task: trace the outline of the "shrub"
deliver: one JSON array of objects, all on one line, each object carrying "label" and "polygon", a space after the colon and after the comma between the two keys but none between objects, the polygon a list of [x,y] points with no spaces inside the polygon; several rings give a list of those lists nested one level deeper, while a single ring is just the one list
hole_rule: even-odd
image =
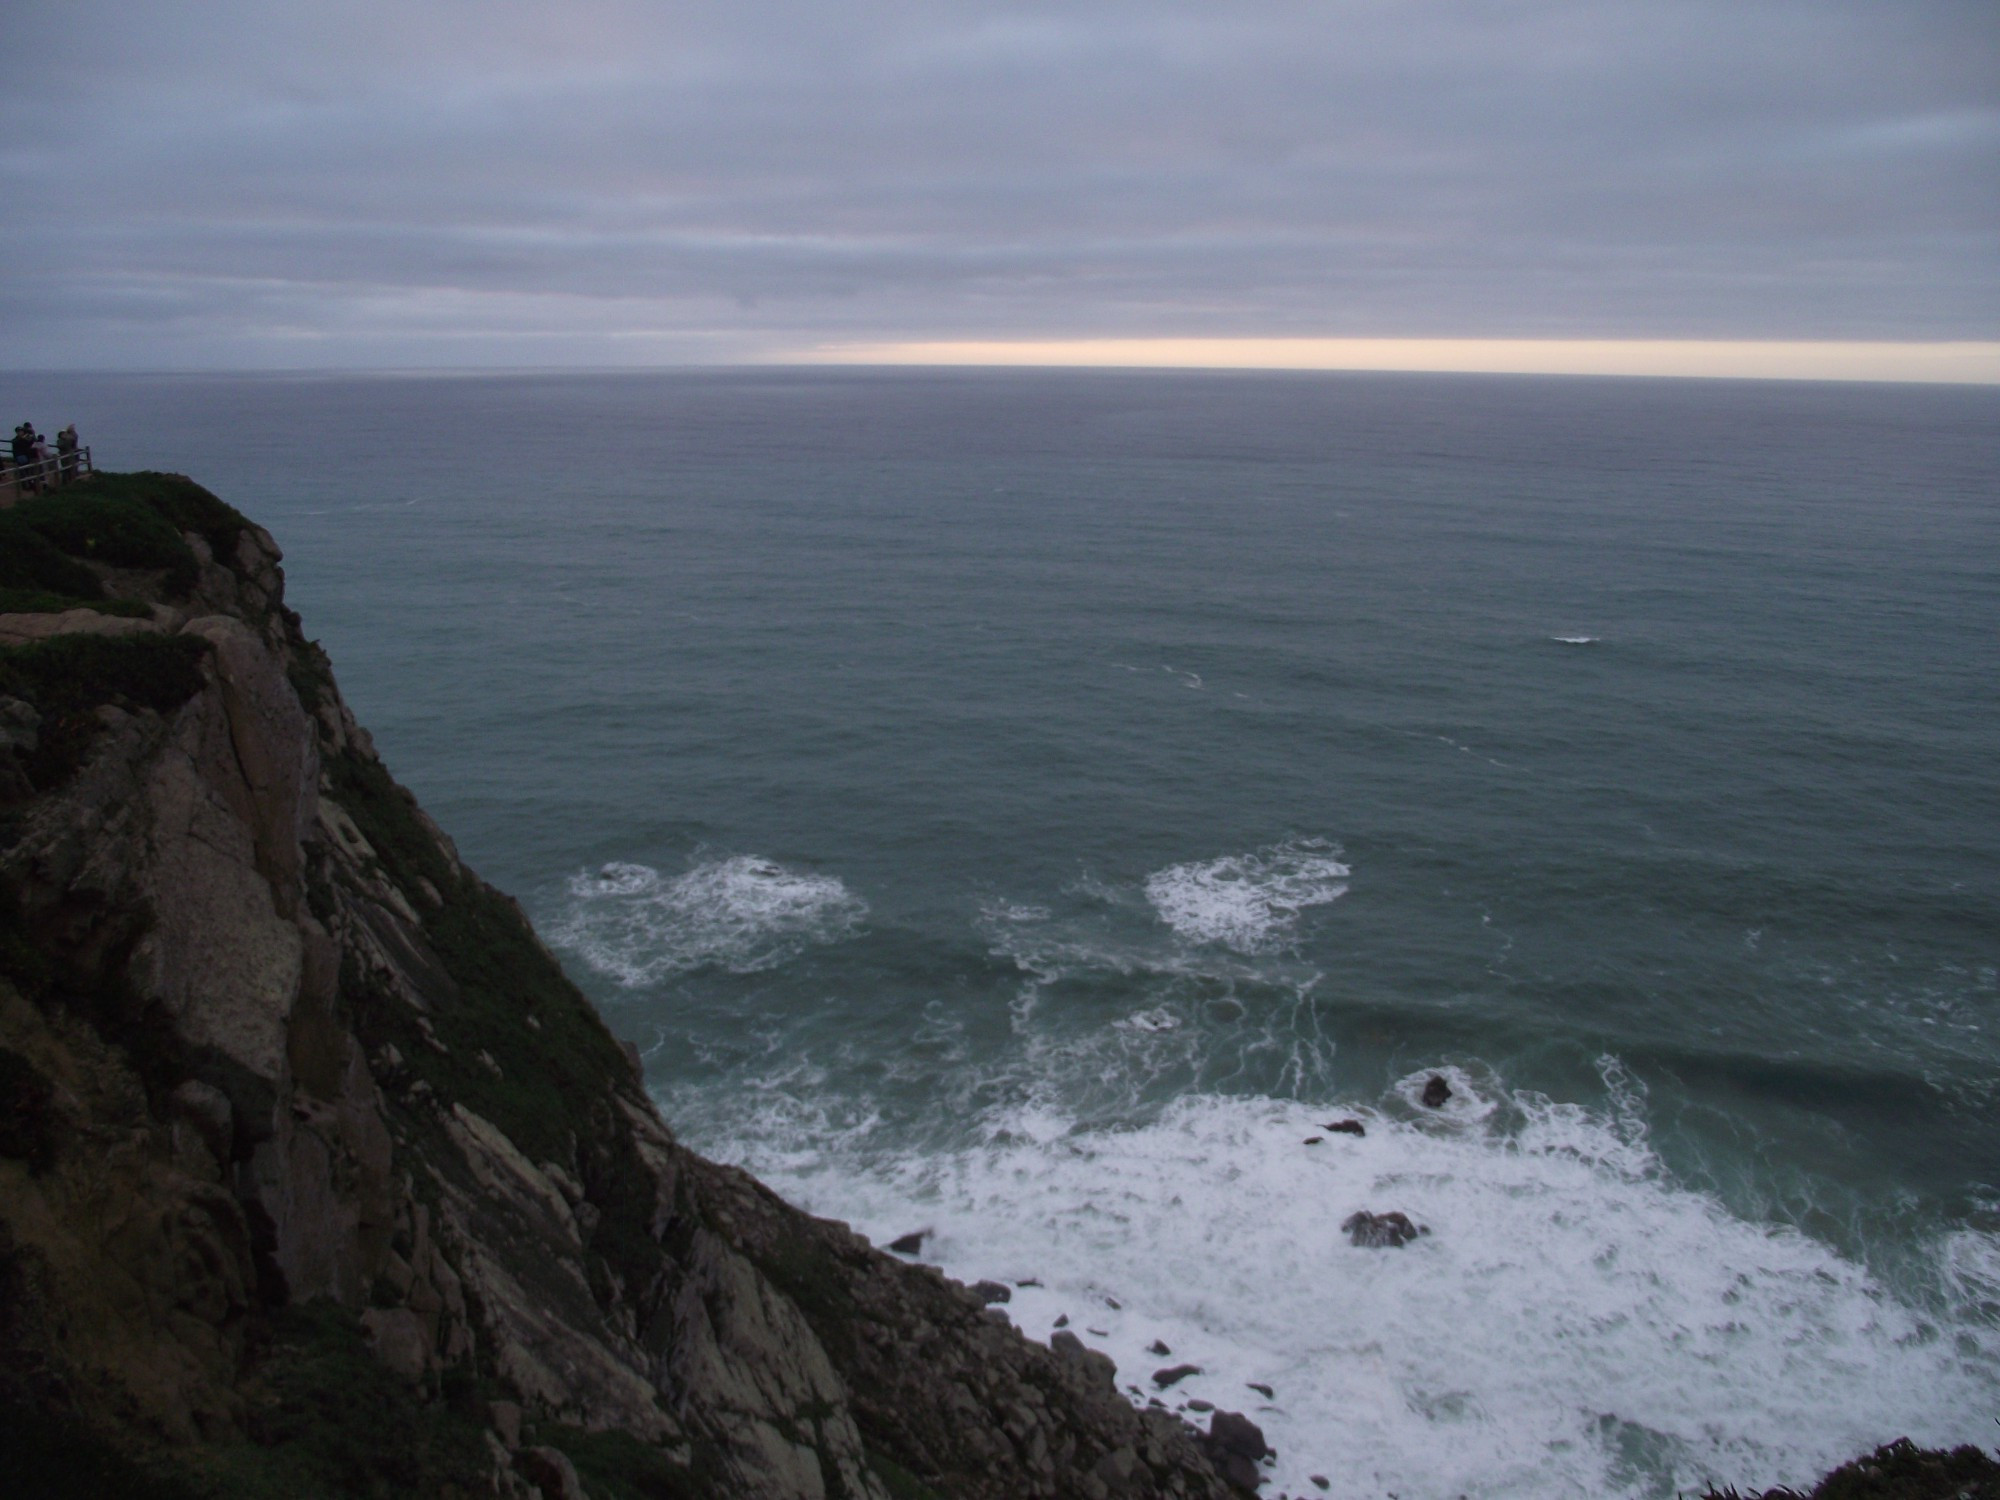
[{"label": "shrub", "polygon": [[165,571],[167,592],[175,596],[186,595],[198,578],[197,560],[174,524],[158,509],[139,498],[96,483],[74,487],[20,504],[13,512],[19,521],[70,556],[125,568]]},{"label": "shrub", "polygon": [[0,589],[39,591],[88,600],[101,598],[104,590],[95,574],[73,559],[24,520],[19,509],[0,511]]}]

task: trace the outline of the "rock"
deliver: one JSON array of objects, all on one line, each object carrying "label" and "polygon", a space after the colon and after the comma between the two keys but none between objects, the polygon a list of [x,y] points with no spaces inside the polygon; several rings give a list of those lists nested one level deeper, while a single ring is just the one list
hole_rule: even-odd
[{"label": "rock", "polygon": [[1212,1412],[1215,1408],[1212,1402],[1199,1398],[1192,1398],[1186,1404],[1187,1409],[1199,1413],[1205,1413]]},{"label": "rock", "polygon": [[361,1322],[375,1357],[392,1373],[406,1382],[415,1383],[426,1373],[431,1357],[431,1342],[424,1323],[417,1313],[407,1308],[388,1309],[372,1308],[361,1313]]},{"label": "rock", "polygon": [[1167,1389],[1189,1376],[1202,1373],[1202,1368],[1197,1365],[1184,1363],[1179,1365],[1163,1368],[1155,1371],[1152,1377],[1155,1387],[1159,1389]]},{"label": "rock", "polygon": [[1362,1122],[1357,1119],[1348,1118],[1326,1124],[1321,1127],[1331,1133],[1350,1134],[1359,1137],[1365,1136],[1366,1132]]},{"label": "rock", "polygon": [[1315,1146],[1322,1143],[1324,1137],[1316,1136],[1304,1138],[1302,1144],[1309,1146]]},{"label": "rock", "polygon": [[519,1404],[511,1401],[498,1400],[488,1404],[488,1416],[490,1424],[506,1448],[510,1451],[520,1448],[523,1413]]},{"label": "rock", "polygon": [[1321,1490],[1330,1489],[1330,1480],[1324,1475],[1314,1474],[1308,1476],[1311,1483]]},{"label": "rock", "polygon": [[219,1165],[229,1163],[233,1154],[233,1115],[227,1096],[211,1084],[190,1078],[176,1087],[171,1100],[176,1117],[192,1129]]},{"label": "rock", "polygon": [[1023,1278],[1016,1281],[1016,1286],[1023,1288],[1039,1288],[1043,1285],[1039,1280],[1031,1278]]},{"label": "rock", "polygon": [[1090,1349],[1073,1333],[1059,1331],[1050,1341],[1051,1350],[1072,1363],[1082,1368],[1091,1383],[1116,1390],[1116,1363],[1102,1352]]},{"label": "rock", "polygon": [[1246,1388],[1256,1391],[1268,1400],[1275,1399],[1274,1388],[1268,1384],[1257,1382],[1246,1383]]},{"label": "rock", "polygon": [[90,609],[77,609],[53,614],[0,614],[0,646],[23,645],[65,635],[123,636],[159,633],[161,626],[151,619],[106,615]]},{"label": "rock", "polygon": [[516,1460],[522,1474],[536,1485],[545,1500],[589,1500],[571,1460],[559,1450],[551,1447],[538,1446],[523,1450]]},{"label": "rock", "polygon": [[[314,1334],[366,1343],[387,1372],[378,1413],[347,1428],[357,1472],[410,1462],[406,1493],[578,1500],[578,1472],[529,1420],[638,1443],[667,1463],[666,1490],[730,1500],[890,1500],[872,1454],[957,1500],[1096,1495],[1112,1500],[1226,1500],[1226,1488],[1193,1430],[1118,1394],[1115,1363],[1069,1334],[1045,1348],[1012,1330],[990,1283],[973,1298],[934,1268],[877,1252],[843,1226],[803,1215],[740,1171],[681,1147],[644,1092],[642,1077],[506,896],[481,882],[388,771],[284,601],[275,545],[249,532],[189,534],[201,576],[194,593],[140,625],[46,616],[27,628],[129,634],[121,652],[184,636],[206,640],[190,695],[164,708],[85,702],[76,718],[91,754],[55,783],[28,782],[16,762],[48,749],[53,709],[34,687],[0,698],[0,908],[29,960],[149,1019],[113,1035],[88,1008],[52,1014],[0,982],[0,1037],[61,1088],[49,1168],[10,1176],[0,1197],[0,1271],[32,1273],[35,1317],[0,1319],[0,1366],[88,1373],[61,1393],[94,1432],[139,1434],[169,1468],[202,1447],[234,1448],[265,1398],[255,1329],[288,1306],[315,1301]],[[475,1374],[502,1398],[468,1406],[478,1458],[450,1475],[401,1440],[440,1392]],[[339,1366],[307,1361],[305,1403],[347,1399]],[[270,1450],[272,1493],[318,1493],[313,1481]],[[50,1112],[16,1090],[6,1101],[41,1127]],[[161,587],[135,571],[115,581],[135,598]],[[934,1232],[923,1227],[893,1246],[916,1257]]]},{"label": "rock", "polygon": [[1052,1326],[1057,1329],[1064,1329],[1068,1327],[1070,1321],[1067,1314],[1061,1314],[1054,1322]]},{"label": "rock", "polygon": [[1149,1352],[1157,1356],[1166,1356],[1172,1353],[1171,1348],[1162,1340],[1156,1339],[1149,1347]]},{"label": "rock", "polygon": [[1253,1462],[1260,1461],[1272,1452],[1260,1427],[1247,1417],[1239,1413],[1217,1410],[1211,1417],[1209,1436],[1211,1444],[1227,1452],[1240,1454]]},{"label": "rock", "polygon": [[991,1281],[979,1281],[971,1289],[984,1305],[1004,1304],[1011,1301],[1011,1289],[1002,1283]]},{"label": "rock", "polygon": [[1342,1222],[1341,1229],[1348,1234],[1352,1245],[1362,1248],[1400,1248],[1422,1235],[1430,1234],[1428,1226],[1415,1225],[1403,1212],[1393,1211],[1379,1215],[1364,1210],[1355,1212]]},{"label": "rock", "polygon": [[1218,1410],[1212,1414],[1205,1446],[1212,1462],[1227,1480],[1245,1490],[1256,1491],[1263,1478],[1256,1464],[1271,1451],[1260,1428],[1242,1414]]},{"label": "rock", "polygon": [[1108,1296],[1104,1298],[1105,1305],[1112,1310],[1122,1310],[1122,1304],[1112,1297]]},{"label": "rock", "polygon": [[1425,1107],[1433,1109],[1441,1108],[1454,1094],[1444,1076],[1437,1074],[1431,1074],[1422,1092],[1421,1101]]},{"label": "rock", "polygon": [[17,750],[32,754],[38,746],[42,716],[29,702],[9,697],[0,697],[0,750]]}]

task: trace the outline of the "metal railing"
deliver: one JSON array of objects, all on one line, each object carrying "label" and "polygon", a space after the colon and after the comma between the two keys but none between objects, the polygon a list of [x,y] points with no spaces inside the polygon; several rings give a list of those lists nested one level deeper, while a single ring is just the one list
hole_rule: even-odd
[{"label": "metal railing", "polygon": [[17,461],[9,454],[0,451],[0,508],[8,507],[27,497],[52,491],[91,478],[95,473],[89,446],[81,446],[73,451]]}]

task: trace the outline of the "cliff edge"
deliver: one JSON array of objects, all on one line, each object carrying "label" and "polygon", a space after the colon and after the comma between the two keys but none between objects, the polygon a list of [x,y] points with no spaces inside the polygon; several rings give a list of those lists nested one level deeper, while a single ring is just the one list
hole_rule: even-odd
[{"label": "cliff edge", "polygon": [[1124,1401],[1103,1355],[1031,1344],[966,1288],[792,1208],[749,1177],[682,1148],[648,1099],[637,1067],[506,897],[481,881],[388,770],[340,697],[327,659],[284,603],[279,551],[267,533],[184,477],[112,474],[0,513],[0,1434],[13,1494],[748,1497],[770,1500],[1224,1497],[1256,1484],[1255,1456]]}]

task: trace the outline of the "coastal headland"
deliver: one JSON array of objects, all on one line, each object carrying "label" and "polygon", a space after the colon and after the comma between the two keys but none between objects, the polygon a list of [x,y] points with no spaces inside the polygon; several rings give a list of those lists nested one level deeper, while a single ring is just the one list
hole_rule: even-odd
[{"label": "coastal headland", "polygon": [[[1069,1334],[1034,1344],[993,1308],[1005,1287],[968,1287],[790,1206],[746,1174],[686,1150],[647,1096],[636,1055],[611,1034],[508,897],[483,882],[385,766],[338,692],[330,662],[285,603],[279,550],[269,534],[188,478],[114,473],[0,511],[0,1442],[13,1495],[176,1496],[392,1495],[917,1500],[923,1497],[1223,1497],[1257,1490],[1264,1439],[1240,1414],[1212,1412],[1205,1432],[1121,1396],[1110,1360]],[[1969,1448],[1958,1461],[1887,1450],[1851,1467],[1849,1495],[1993,1494],[1993,1464]]]},{"label": "coastal headland", "polygon": [[266,532],[184,477],[111,474],[0,513],[0,1132],[0,1390],[14,1493],[891,1497],[948,1496],[1222,1496],[1257,1475],[1248,1457],[1119,1396],[1103,1356],[1029,1343],[975,1292],[790,1207],[750,1178],[683,1149],[646,1095],[638,1068],[506,897],[481,881],[388,770],[340,697],[329,662],[284,603],[278,548]]}]

